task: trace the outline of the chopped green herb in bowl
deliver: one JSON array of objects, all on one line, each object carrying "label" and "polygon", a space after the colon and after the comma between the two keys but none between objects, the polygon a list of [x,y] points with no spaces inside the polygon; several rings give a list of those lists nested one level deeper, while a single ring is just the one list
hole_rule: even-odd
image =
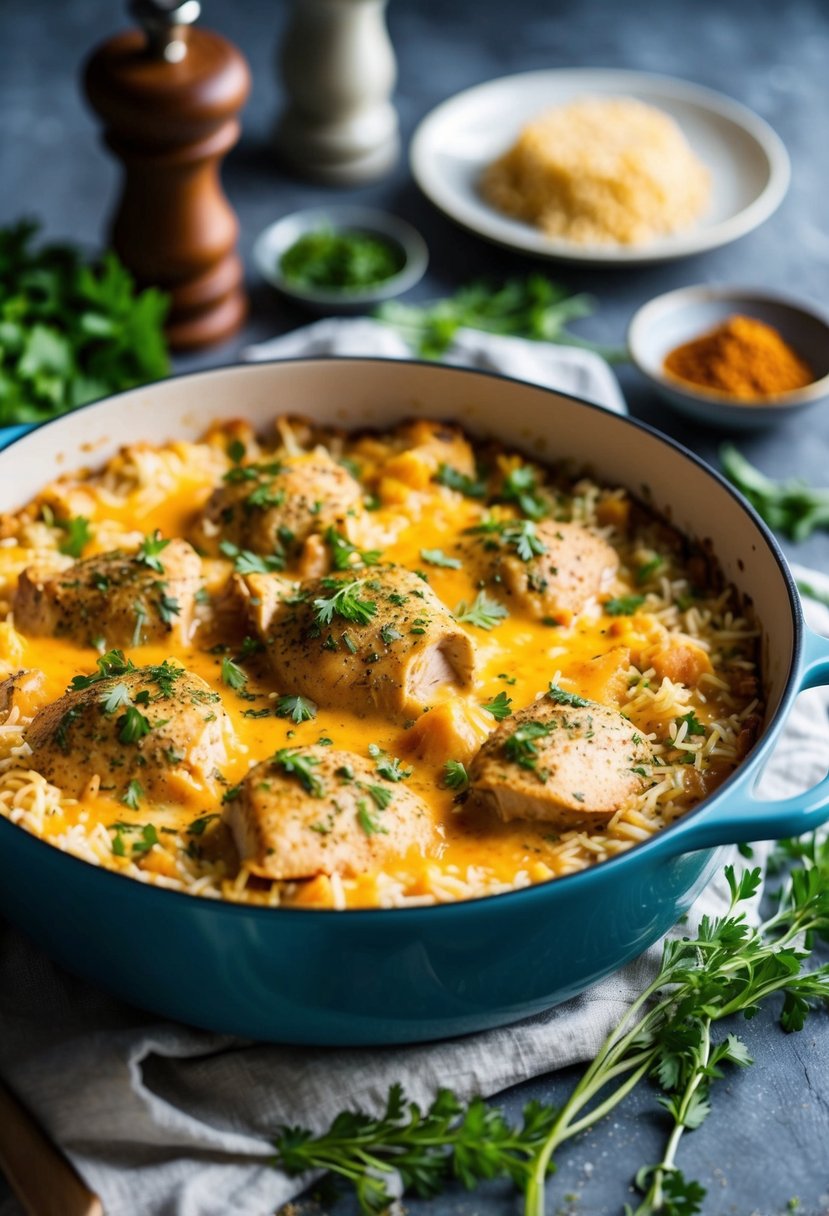
[{"label": "chopped green herb in bowl", "polygon": [[302,287],[316,287],[349,291],[370,287],[389,279],[403,268],[406,256],[400,246],[381,237],[354,229],[335,230],[331,228],[323,228],[303,235],[281,256],[279,267],[287,283]]},{"label": "chopped green herb in bowl", "polygon": [[256,241],[252,255],[261,274],[275,289],[312,311],[324,314],[365,312],[378,303],[403,293],[420,280],[428,262],[428,253],[422,237],[410,225],[392,214],[356,206],[338,206],[314,209],[289,215],[266,228]]}]

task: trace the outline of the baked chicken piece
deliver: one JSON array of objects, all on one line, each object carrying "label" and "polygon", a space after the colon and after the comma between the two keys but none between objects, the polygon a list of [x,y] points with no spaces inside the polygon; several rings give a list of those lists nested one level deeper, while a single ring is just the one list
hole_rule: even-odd
[{"label": "baked chicken piece", "polygon": [[502,820],[523,819],[567,827],[609,819],[629,797],[642,791],[653,759],[649,744],[619,712],[554,688],[551,692],[504,721],[485,742],[470,766],[471,805],[493,809]]},{"label": "baked chicken piece", "polygon": [[224,807],[224,818],[230,827],[242,862],[255,874],[270,879],[306,879],[321,874],[357,874],[382,864],[387,857],[400,857],[413,848],[423,851],[432,837],[432,822],[426,803],[403,784],[381,780],[373,763],[353,753],[322,746],[282,749],[275,756],[252,769]]},{"label": "baked chicken piece", "polygon": [[536,619],[550,618],[565,625],[606,588],[619,564],[618,554],[603,538],[584,525],[546,520],[536,523],[527,520],[499,521],[491,526],[486,522],[465,534],[456,547],[468,570],[512,609],[517,609]]},{"label": "baked chicken piece", "polygon": [[472,682],[475,659],[473,643],[428,585],[410,570],[393,566],[373,568],[364,572],[342,571],[302,585],[300,591],[274,604],[266,628],[260,631],[273,674],[281,691],[302,694],[327,707],[347,707],[362,715],[376,713],[400,723],[416,717],[444,687],[467,688]]},{"label": "baked chicken piece", "polygon": [[23,635],[64,637],[82,645],[89,645],[103,637],[107,647],[122,647],[170,638],[186,645],[193,630],[195,598],[202,581],[201,561],[191,545],[179,538],[165,541],[157,537],[148,539],[135,555],[116,551],[84,559],[59,572],[30,565],[21,574],[13,603],[15,626]]},{"label": "baked chicken piece", "polygon": [[100,779],[100,790],[120,799],[134,780],[145,795],[159,801],[181,801],[212,787],[216,768],[226,760],[233,729],[216,693],[199,677],[172,663],[135,669],[119,652],[112,652],[100,660],[98,676],[76,677],[69,691],[37,713],[24,736],[31,749],[30,766],[71,797],[80,797],[95,775]]},{"label": "baked chicken piece", "polygon": [[363,490],[350,472],[321,449],[303,455],[233,466],[225,475],[223,483],[213,491],[195,527],[193,538],[198,549],[213,555],[218,554],[220,542],[225,541],[263,556],[279,554],[288,562],[295,560],[310,534],[323,532],[334,520],[360,501]]}]

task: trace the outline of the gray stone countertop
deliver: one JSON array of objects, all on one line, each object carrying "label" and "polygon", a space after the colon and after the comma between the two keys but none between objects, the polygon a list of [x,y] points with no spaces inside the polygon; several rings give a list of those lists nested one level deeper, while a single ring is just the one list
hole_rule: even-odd
[{"label": "gray stone countertop", "polygon": [[[405,140],[433,105],[469,85],[521,70],[575,66],[617,66],[681,76],[730,94],[766,118],[786,141],[793,163],[792,188],[778,213],[755,233],[722,250],[676,263],[635,270],[585,270],[547,265],[485,244],[454,226],[418,194],[404,161],[381,183],[357,190],[324,190],[283,175],[269,151],[270,130],[279,100],[271,63],[287,6],[255,0],[206,0],[204,20],[234,40],[249,58],[255,79],[241,143],[228,159],[223,180],[242,224],[241,247],[248,267],[252,312],[244,333],[224,347],[176,361],[179,371],[232,362],[242,344],[296,327],[307,319],[256,281],[249,254],[257,232],[284,213],[322,201],[354,201],[394,210],[418,226],[430,245],[431,267],[411,298],[437,297],[478,275],[503,276],[541,269],[597,299],[597,313],[580,327],[591,338],[618,344],[636,307],[657,293],[692,282],[719,282],[787,290],[823,303],[829,292],[829,142],[825,134],[829,108],[829,7],[821,0],[709,0],[656,4],[651,0],[513,0],[508,4],[479,0],[394,0],[388,22],[399,60],[398,106]],[[116,171],[79,96],[76,68],[93,43],[123,23],[117,7],[103,0],[42,0],[38,3],[0,6],[0,224],[29,213],[41,217],[47,234],[99,245],[115,189]],[[756,1066],[720,1084],[706,1125],[682,1143],[682,1167],[707,1187],[705,1216],[780,1216],[787,1212],[826,1216],[829,1212],[829,1019],[818,1014],[800,1035],[783,1036],[767,1011],[743,1029]],[[616,1216],[631,1198],[630,1179],[640,1164],[657,1159],[666,1125],[647,1088],[562,1154],[548,1211],[583,1216]],[[816,484],[829,484],[829,412],[824,409],[773,431],[737,440],[748,457],[773,476],[801,475]],[[632,412],[714,462],[721,435],[683,423],[663,408],[629,367],[619,372]],[[508,1190],[494,1184],[473,1195],[458,1192],[432,1202],[406,1202],[411,1216],[492,1216],[519,1211]],[[578,1072],[571,1070],[523,1086],[505,1097],[512,1110],[531,1097],[553,1102],[565,1094]],[[800,545],[782,543],[790,558],[829,570],[829,536],[821,534]],[[356,1211],[347,1199],[322,1209],[337,1216]]]}]

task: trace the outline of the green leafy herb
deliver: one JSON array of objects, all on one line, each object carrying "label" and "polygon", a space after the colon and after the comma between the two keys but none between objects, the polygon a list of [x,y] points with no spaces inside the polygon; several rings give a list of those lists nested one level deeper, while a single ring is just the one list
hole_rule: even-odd
[{"label": "green leafy herb", "polygon": [[479,591],[470,607],[464,601],[458,605],[455,611],[455,617],[459,622],[473,625],[486,631],[491,631],[505,619],[509,616],[508,610],[500,603],[489,596],[483,591]]},{"label": "green leafy herb", "polygon": [[590,701],[574,693],[568,692],[562,689],[557,685],[551,682],[548,687],[547,696],[556,704],[568,706],[576,708],[581,708],[591,705]]},{"label": "green leafy herb", "polygon": [[460,493],[467,497],[478,499],[485,497],[487,487],[485,480],[478,478],[473,478],[444,463],[440,463],[433,479],[437,483]]},{"label": "green leafy herb", "polygon": [[421,549],[420,554],[421,558],[427,563],[434,566],[452,569],[460,569],[463,563],[457,558],[448,557],[441,549]]},{"label": "green leafy herb", "polygon": [[141,645],[143,637],[143,630],[147,617],[146,609],[142,601],[137,599],[133,604],[133,610],[135,614],[135,626],[131,640],[132,646],[137,646]]},{"label": "green leafy herb", "polygon": [[[88,519],[82,516],[78,516],[67,520],[58,522],[58,526],[66,532],[66,538],[59,546],[60,553],[77,559],[81,557],[83,549],[93,536]],[[0,374],[0,401],[2,398],[2,378]],[[0,311],[2,308],[2,302],[0,302]],[[0,330],[0,343],[2,339]]]},{"label": "green leafy herb", "polygon": [[162,538],[160,530],[156,529],[152,535],[145,537],[135,556],[136,561],[145,565],[155,572],[164,574],[164,567],[159,555],[170,544],[170,540]]},{"label": "green leafy herb", "polygon": [[387,834],[387,829],[382,826],[377,814],[370,809],[366,799],[359,799],[357,805],[357,819],[360,826],[366,835],[371,836],[377,834]]},{"label": "green leafy herb", "polygon": [[377,772],[380,777],[388,781],[395,783],[408,779],[411,775],[413,769],[403,766],[399,758],[389,756],[375,744],[370,744],[368,750],[371,757],[375,759]]},{"label": "green leafy herb", "polygon": [[538,272],[523,278],[511,278],[500,286],[480,280],[463,287],[450,297],[420,305],[405,304],[395,301],[385,303],[376,310],[376,316],[397,329],[420,357],[438,359],[446,352],[461,327],[555,343],[573,345],[595,350],[607,359],[619,361],[629,358],[625,349],[597,346],[569,332],[567,323],[588,316],[593,306],[587,295],[571,295],[568,290]]},{"label": "green leafy herb", "polygon": [[443,782],[446,787],[457,791],[461,791],[467,789],[469,785],[469,778],[465,766],[461,761],[449,760],[444,763],[444,769]]},{"label": "green leafy herb", "polygon": [[379,550],[361,551],[344,536],[337,531],[333,526],[329,526],[325,533],[324,538],[330,550],[334,569],[338,571],[357,568],[361,566],[374,566],[378,564],[382,556]]},{"label": "green leafy herb", "polygon": [[536,521],[549,514],[551,504],[546,496],[539,491],[537,471],[530,466],[524,465],[511,470],[505,477],[500,496],[508,502],[514,502],[525,516]]},{"label": "green leafy herb", "polygon": [[800,479],[776,481],[765,476],[754,466],[731,444],[723,444],[720,449],[720,461],[725,475],[745,496],[769,526],[796,541],[804,541],[815,531],[829,529],[829,489],[815,489]]},{"label": "green leafy herb", "polygon": [[87,676],[78,675],[73,678],[69,686],[70,691],[80,691],[102,681],[121,676],[135,670],[134,663],[126,658],[122,650],[118,649],[111,649],[99,657],[96,662],[98,670],[95,674]]},{"label": "green leafy herb", "polygon": [[545,1187],[560,1146],[610,1115],[640,1081],[650,1077],[662,1091],[660,1101],[672,1124],[661,1161],[638,1171],[634,1180],[644,1199],[635,1210],[627,1206],[627,1216],[696,1216],[706,1195],[699,1183],[685,1178],[676,1161],[683,1133],[700,1126],[710,1109],[710,1093],[726,1066],[747,1067],[752,1063],[745,1045],[732,1033],[716,1041],[716,1023],[742,1013],[749,1019],[771,995],[783,994],[781,1025],[788,1031],[800,1030],[813,1005],[829,1002],[829,964],[805,970],[811,936],[829,937],[829,842],[813,838],[784,845],[785,856],[796,863],[783,887],[774,914],[758,926],[749,925],[740,905],[754,896],[760,881],[759,869],[737,876],[732,867],[725,868],[732,901],[724,917],[702,919],[696,937],[666,938],[659,972],[615,1026],[561,1107],[530,1105],[518,1127],[507,1124],[502,1112],[474,1097],[467,1105],[443,1089],[426,1112],[407,1102],[399,1085],[391,1087],[385,1113],[376,1119],[360,1111],[342,1112],[321,1136],[297,1127],[278,1128],[276,1165],[293,1175],[317,1168],[333,1172],[352,1184],[363,1216],[378,1216],[392,1201],[387,1179],[397,1173],[403,1190],[427,1198],[436,1197],[453,1178],[471,1189],[486,1180],[504,1176],[525,1192],[524,1216],[545,1216]]},{"label": "green leafy herb", "polygon": [[162,327],[167,307],[166,297],[153,289],[136,294],[132,279],[112,252],[93,262],[86,262],[77,249],[64,245],[32,247],[38,225],[26,220],[0,230],[0,425],[43,421],[96,399],[168,375],[169,365]]},{"label": "green leafy herb", "polygon": [[500,691],[497,695],[488,702],[482,704],[482,708],[493,716],[499,722],[510,716],[512,712],[511,708],[512,700],[504,691]]},{"label": "green leafy herb", "polygon": [[603,606],[605,613],[611,616],[622,616],[633,615],[641,606],[645,602],[645,597],[641,595],[626,595],[609,599]]},{"label": "green leafy herb", "polygon": [[285,695],[278,698],[276,704],[276,716],[291,719],[297,724],[314,719],[317,713],[317,704],[301,695]]},{"label": "green leafy herb", "polygon": [[131,700],[129,689],[122,681],[114,685],[101,696],[101,705],[104,713],[111,715],[130,704]]},{"label": "green leafy herb", "polygon": [[336,230],[324,227],[304,234],[280,257],[279,268],[286,281],[295,287],[329,289],[345,293],[366,288],[385,281],[401,271],[405,259],[402,249],[395,243],[382,237],[351,229]]},{"label": "green leafy herb", "polygon": [[550,734],[552,729],[550,725],[536,721],[528,721],[519,726],[504,742],[503,747],[504,753],[508,760],[527,770],[536,771],[537,765],[537,752],[536,741]]},{"label": "green leafy herb", "polygon": [[706,732],[705,726],[699,721],[693,708],[686,714],[676,719],[677,727],[684,723],[687,726],[686,737],[699,736],[705,736]]},{"label": "green leafy herb", "polygon": [[221,678],[223,683],[235,691],[238,691],[244,688],[247,682],[248,678],[247,674],[230,659],[226,657],[222,659],[221,668]]},{"label": "green leafy herb", "polygon": [[244,458],[246,454],[246,446],[240,439],[234,439],[229,442],[226,450],[229,459],[235,464],[239,464]]},{"label": "green leafy herb", "polygon": [[[198,817],[189,824],[186,830],[187,834],[193,836],[202,836],[209,825],[222,817],[219,813],[211,812]],[[222,799],[223,803],[227,801],[231,801],[239,792],[240,787],[233,787],[225,792]]]},{"label": "green leafy herb", "polygon": [[140,827],[140,839],[132,843],[132,855],[135,856],[146,854],[159,842],[157,830],[153,824],[147,824]]},{"label": "green leafy herb", "polygon": [[829,607],[829,593],[820,589],[816,588],[811,584],[802,580],[797,580],[797,586],[802,595],[814,600]]},{"label": "green leafy herb", "polygon": [[234,561],[234,568],[238,574],[267,573],[282,571],[285,567],[285,555],[279,551],[268,555],[260,555],[246,549],[241,549],[230,541],[222,540],[219,547],[222,554]]},{"label": "green leafy herb", "polygon": [[118,719],[119,737],[120,741],[126,744],[136,744],[153,729],[147,717],[134,706],[129,706],[123,715]]},{"label": "green leafy herb", "polygon": [[661,569],[664,564],[664,559],[657,555],[644,563],[636,572],[636,580],[639,585],[645,584],[655,573]]},{"label": "green leafy herb", "polygon": [[165,624],[171,624],[173,618],[179,615],[181,610],[179,602],[176,598],[168,596],[165,591],[162,591],[158,603],[159,616]]},{"label": "green leafy herb", "polygon": [[138,780],[132,779],[129,783],[126,791],[122,798],[122,802],[131,810],[137,810],[141,800],[144,796],[143,788]]},{"label": "green leafy herb", "polygon": [[377,605],[375,601],[362,599],[359,594],[366,583],[365,579],[346,582],[331,578],[322,580],[322,587],[332,594],[328,597],[318,597],[313,602],[314,613],[317,624],[321,626],[329,626],[335,614],[344,620],[358,624],[367,624],[377,612]]},{"label": "green leafy herb", "polygon": [[297,749],[284,748],[277,751],[274,757],[274,762],[287,774],[296,777],[303,789],[314,797],[322,798],[324,792],[323,780],[312,770],[319,765],[319,760],[315,757],[302,755]]}]

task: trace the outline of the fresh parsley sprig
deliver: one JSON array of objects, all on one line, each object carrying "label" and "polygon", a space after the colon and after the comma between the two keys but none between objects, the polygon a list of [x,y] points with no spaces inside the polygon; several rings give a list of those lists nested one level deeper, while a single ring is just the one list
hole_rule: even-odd
[{"label": "fresh parsley sprig", "polygon": [[719,453],[722,469],[730,481],[740,490],[770,527],[783,533],[795,541],[805,540],[816,530],[829,528],[829,489],[816,489],[799,479],[776,481],[765,476],[731,444],[723,444]]},{"label": "fresh parsley sprig", "polygon": [[455,610],[455,616],[458,622],[471,624],[485,631],[491,631],[510,615],[507,608],[498,601],[487,595],[485,591],[479,591],[471,605],[467,605],[463,600]]},{"label": "fresh parsley sprig", "polygon": [[335,615],[346,621],[362,625],[369,623],[378,610],[376,601],[361,598],[360,593],[368,580],[343,581],[332,578],[322,580],[323,589],[330,592],[329,596],[315,598],[313,602],[314,616],[318,626],[329,626]]}]

